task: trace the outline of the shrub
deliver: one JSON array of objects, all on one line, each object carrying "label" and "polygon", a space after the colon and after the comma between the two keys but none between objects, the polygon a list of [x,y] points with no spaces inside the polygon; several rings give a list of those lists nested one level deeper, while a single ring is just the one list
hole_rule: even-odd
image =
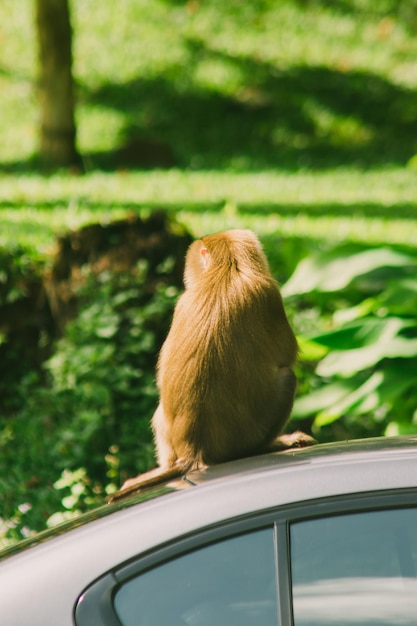
[{"label": "shrub", "polygon": [[[89,274],[79,291],[79,315],[67,325],[64,336],[58,341],[54,354],[45,364],[46,384],[41,384],[37,374],[28,375],[22,384],[22,394],[26,396],[26,405],[0,430],[0,503],[4,519],[13,521],[6,530],[6,536],[19,534],[23,529],[41,529],[53,512],[63,511],[68,501],[57,492],[62,485],[56,482],[64,470],[76,477],[82,471],[82,480],[74,479],[77,491],[76,510],[81,510],[128,476],[148,468],[152,462],[153,450],[150,419],[157,402],[157,392],[154,379],[156,357],[169,325],[178,289],[167,284],[165,276],[170,270],[169,260],[158,268],[160,279],[155,285],[153,294],[143,288],[147,280],[147,263],[142,260],[130,274],[103,272],[97,275]],[[19,510],[24,502],[24,514]]]},{"label": "shrub", "polygon": [[301,384],[302,396],[296,400],[293,419],[312,419],[315,435],[320,439],[349,438],[360,436],[417,432],[417,326],[416,315],[417,301],[416,252],[406,252],[389,247],[364,249],[349,245],[318,253],[303,260],[283,290],[286,297],[300,308],[299,321],[302,332],[300,339],[303,359],[309,372],[303,379]]}]

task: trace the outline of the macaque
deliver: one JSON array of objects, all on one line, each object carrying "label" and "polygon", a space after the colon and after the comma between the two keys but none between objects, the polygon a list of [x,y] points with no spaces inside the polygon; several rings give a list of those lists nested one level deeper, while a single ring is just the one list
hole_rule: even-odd
[{"label": "macaque", "polygon": [[300,432],[278,437],[291,414],[297,379],[292,369],[297,357],[297,342],[287,319],[278,286],[271,274],[266,257],[255,234],[248,230],[231,230],[206,236],[192,244],[187,252],[184,276],[185,290],[177,302],[170,331],[161,349],[157,369],[157,382],[160,393],[160,403],[152,419],[158,468],[127,481],[113,499],[147,485],[180,475],[190,469],[198,468],[264,452],[268,450],[309,445],[315,440]]}]

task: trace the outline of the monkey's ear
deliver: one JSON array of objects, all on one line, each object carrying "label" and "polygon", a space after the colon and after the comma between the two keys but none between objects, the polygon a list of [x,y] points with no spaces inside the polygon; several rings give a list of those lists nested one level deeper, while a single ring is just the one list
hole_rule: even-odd
[{"label": "monkey's ear", "polygon": [[205,271],[208,267],[210,260],[210,255],[207,248],[206,247],[202,247],[200,251],[202,266],[203,264],[203,268]]}]

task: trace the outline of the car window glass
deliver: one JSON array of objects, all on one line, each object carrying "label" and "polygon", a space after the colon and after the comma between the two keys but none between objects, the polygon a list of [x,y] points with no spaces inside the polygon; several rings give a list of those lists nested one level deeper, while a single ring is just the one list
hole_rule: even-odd
[{"label": "car window glass", "polygon": [[290,531],[294,626],[343,626],[372,624],[381,626],[415,624],[417,619],[417,509],[399,509],[346,515],[312,520],[294,524]]},{"label": "car window glass", "polygon": [[199,549],[158,566],[125,583],[115,595],[115,609],[122,624],[128,626],[277,626],[277,601],[273,529],[269,528],[225,540]]}]

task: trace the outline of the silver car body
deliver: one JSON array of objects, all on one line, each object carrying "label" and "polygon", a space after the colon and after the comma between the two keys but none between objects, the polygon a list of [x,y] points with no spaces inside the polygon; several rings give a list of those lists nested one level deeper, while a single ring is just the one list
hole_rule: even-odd
[{"label": "silver car body", "polygon": [[308,449],[263,455],[209,468],[204,472],[194,472],[174,483],[167,494],[138,503],[132,498],[121,506],[105,506],[97,518],[0,561],[0,622],[6,626],[74,626],[74,608],[81,593],[95,580],[141,554],[148,554],[162,546],[175,543],[188,536],[263,512],[304,503],[319,507],[322,500],[354,494],[362,495],[401,490],[415,489],[415,501],[417,505],[417,437],[410,437],[318,445]]}]

